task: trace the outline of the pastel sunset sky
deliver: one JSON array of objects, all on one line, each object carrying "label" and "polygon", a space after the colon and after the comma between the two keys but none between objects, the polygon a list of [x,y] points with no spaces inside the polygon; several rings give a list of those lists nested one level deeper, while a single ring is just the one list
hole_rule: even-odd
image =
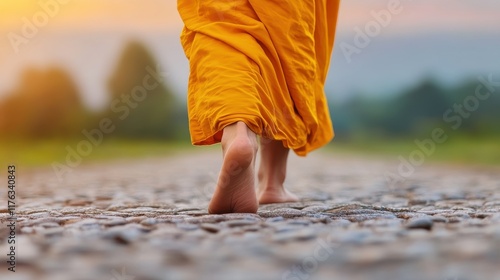
[{"label": "pastel sunset sky", "polygon": [[[58,12],[50,21],[51,29],[77,29],[90,30],[97,29],[126,30],[149,29],[176,32],[181,28],[182,24],[176,9],[176,0],[64,0],[67,4],[61,4],[55,0],[2,0],[0,4],[0,27],[5,31],[15,31],[22,25],[21,18],[25,17],[30,18],[41,10],[40,2],[45,3],[55,2],[59,3]],[[370,11],[377,11],[385,8],[390,1],[399,2],[403,10],[400,14],[396,15],[398,23],[394,31],[405,32],[425,31],[446,28],[481,30],[496,28],[500,23],[500,17],[497,13],[500,9],[500,1],[492,0],[421,0],[417,1],[405,0],[343,0],[341,8],[339,32],[351,26],[362,25],[371,19]]]},{"label": "pastel sunset sky", "polygon": [[[82,89],[83,95],[89,95],[89,103],[101,103],[105,94],[104,76],[108,76],[124,43],[131,38],[139,39],[149,46],[162,65],[173,67],[173,87],[182,92],[187,81],[187,62],[180,47],[178,36],[182,28],[182,21],[177,13],[176,0],[1,0],[0,5],[0,97],[16,86],[17,78],[24,67],[40,64],[46,65],[54,62],[67,68],[75,77]],[[500,34],[500,1],[494,0],[342,0],[338,28],[340,40],[345,40],[353,37],[353,28],[358,27],[362,28],[373,19],[372,13],[385,9],[390,2],[398,2],[402,9],[399,14],[392,15],[391,23],[384,29],[381,37],[416,36],[420,34],[468,34],[487,33]],[[8,34],[21,34],[25,19],[33,21],[33,17],[45,10],[40,3],[45,3],[54,10],[46,25],[40,28],[35,38],[18,53],[14,52]],[[83,52],[88,57],[80,57]]]}]

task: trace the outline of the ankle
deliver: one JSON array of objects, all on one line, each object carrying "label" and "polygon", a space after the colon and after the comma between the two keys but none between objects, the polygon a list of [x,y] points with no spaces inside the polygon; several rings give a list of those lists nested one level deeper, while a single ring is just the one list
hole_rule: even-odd
[{"label": "ankle", "polygon": [[262,192],[266,191],[267,192],[276,192],[284,190],[284,185],[282,181],[273,180],[269,180],[263,181],[259,180],[258,189]]},{"label": "ankle", "polygon": [[258,181],[260,185],[266,186],[266,188],[282,188],[286,178],[286,170],[276,171],[275,168],[267,168],[261,165],[258,172]]},{"label": "ankle", "polygon": [[221,143],[223,151],[225,150],[234,143],[237,142],[239,146],[246,146],[252,149],[252,153],[256,156],[258,149],[257,136],[248,128],[244,122],[238,122],[228,126],[224,128]]}]

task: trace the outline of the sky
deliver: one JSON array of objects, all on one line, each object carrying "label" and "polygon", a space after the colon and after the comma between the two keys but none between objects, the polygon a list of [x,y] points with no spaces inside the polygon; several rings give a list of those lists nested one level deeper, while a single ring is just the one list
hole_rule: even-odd
[{"label": "sky", "polygon": [[[5,30],[11,31],[18,30],[23,23],[19,20],[24,17],[30,18],[44,8],[40,3],[44,3],[48,6],[53,3],[57,3],[58,8],[54,9],[58,11],[55,16],[51,18],[48,28],[54,30],[68,29],[69,30],[81,30],[93,31],[97,29],[120,30],[142,30],[146,29],[161,30],[167,30],[175,33],[182,25],[180,18],[177,13],[176,6],[176,1],[168,0],[65,0],[60,3],[56,0],[2,0],[0,3],[0,26]],[[62,4],[64,1],[69,3]]]},{"label": "sky", "polygon": [[[50,4],[56,3],[58,12],[50,21],[50,29],[92,30],[105,28],[111,30],[134,29],[144,29],[167,30],[171,32],[178,32],[183,25],[177,13],[175,0],[60,0],[62,4],[56,0],[1,0],[0,5],[0,28],[9,31],[19,30],[21,23],[20,19],[24,17],[30,18],[42,9],[41,3],[51,6]],[[393,30],[399,32],[408,31],[413,32],[431,30],[435,30],[436,27],[481,30],[493,28],[500,23],[498,12],[500,8],[500,1],[494,0],[421,0],[417,1],[405,0],[345,0],[341,1],[340,24],[341,29],[366,23],[370,18],[370,11],[376,11],[386,8],[389,2],[394,1],[399,2],[404,11],[397,25]]]},{"label": "sky", "polygon": [[[90,107],[99,107],[106,102],[106,80],[111,73],[121,50],[126,41],[133,39],[142,41],[149,47],[162,66],[170,71],[172,87],[181,94],[185,91],[188,72],[187,60],[184,56],[178,39],[182,26],[182,21],[177,13],[175,0],[1,0],[0,5],[0,98],[16,87],[20,74],[28,66],[46,67],[50,65],[59,65],[71,72],[80,88],[85,101]],[[357,67],[372,71],[376,66],[365,64],[375,57],[390,55],[386,52],[377,53],[376,50],[395,45],[394,40],[399,43],[424,36],[424,40],[433,40],[433,36],[453,36],[466,37],[472,34],[484,34],[483,39],[478,39],[477,44],[487,43],[486,37],[490,34],[500,34],[500,1],[496,0],[399,0],[343,0],[341,5],[335,54],[330,78],[341,91],[346,92],[360,87],[366,89],[374,86],[371,81],[380,80],[380,76],[372,75],[362,79],[358,77],[349,79],[342,76],[343,69],[354,71]],[[341,61],[346,59],[338,47],[343,43],[352,43],[355,28],[363,28],[375,19],[373,14],[387,9],[388,3],[396,1],[400,5],[401,13],[391,15],[391,21],[364,51],[364,53],[351,62]],[[37,28],[34,36],[25,43],[15,46],[12,42],[12,34],[21,35],[28,22],[32,23],[38,20],[44,23]],[[484,66],[487,71],[490,66],[481,59],[471,58],[470,62],[454,66],[464,68],[462,75],[470,68]],[[421,66],[415,73],[432,72],[432,64]],[[473,48],[460,41],[456,41],[468,50],[458,52],[466,52]],[[407,64],[418,65],[417,61],[409,60]],[[410,76],[418,76],[411,71]],[[451,66],[448,72],[453,73]],[[387,76],[393,75],[387,71]]]},{"label": "sky", "polygon": [[500,1],[494,0],[415,0],[342,0],[339,22],[340,33],[349,32],[354,26],[364,26],[367,21],[371,20],[371,11],[379,11],[385,9],[391,1],[399,2],[403,12],[393,17],[397,24],[391,24],[388,30],[389,33],[413,33],[446,31],[450,30],[471,31],[481,30],[481,31],[498,29],[500,22],[499,12],[500,10]]}]

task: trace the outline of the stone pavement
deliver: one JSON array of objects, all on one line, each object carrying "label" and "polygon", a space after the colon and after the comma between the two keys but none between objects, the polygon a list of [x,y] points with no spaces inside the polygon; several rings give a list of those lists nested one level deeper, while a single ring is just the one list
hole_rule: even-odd
[{"label": "stone pavement", "polygon": [[204,149],[202,153],[190,153],[180,156],[81,165],[59,183],[51,169],[24,170],[18,165],[16,244],[16,273],[8,272],[8,215],[5,190],[1,190],[0,207],[0,279],[80,280],[229,279],[285,279],[294,280],[317,279],[438,279],[443,280],[500,279],[500,170],[425,164],[406,180],[388,184],[385,176],[388,172],[397,173],[398,161],[357,157],[318,152],[306,158],[291,157],[287,185],[304,199],[298,203],[262,205],[257,214],[208,215],[206,209],[221,161],[219,153]]}]

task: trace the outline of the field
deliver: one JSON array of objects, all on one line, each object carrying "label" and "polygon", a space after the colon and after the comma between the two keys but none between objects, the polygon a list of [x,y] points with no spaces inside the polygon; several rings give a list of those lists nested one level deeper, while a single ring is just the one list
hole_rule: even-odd
[{"label": "field", "polygon": [[[63,163],[68,160],[80,160],[84,163],[122,159],[132,159],[148,157],[162,157],[182,153],[188,153],[210,149],[218,149],[218,146],[206,147],[192,147],[189,142],[182,142],[173,143],[157,141],[139,141],[109,140],[97,145],[84,145],[77,141],[4,142],[0,143],[0,163],[5,164],[15,163],[19,166],[32,167],[45,166],[57,162]],[[426,154],[411,140],[384,141],[380,140],[357,142],[334,141],[326,147],[319,151],[333,154],[337,153],[363,155],[370,157],[392,157],[396,158],[401,156],[408,160],[411,155],[416,153],[425,154],[425,162],[440,162],[463,165],[475,165],[500,166],[500,144],[495,139],[474,139],[461,137],[450,139],[442,144],[436,144],[434,152]]]}]

